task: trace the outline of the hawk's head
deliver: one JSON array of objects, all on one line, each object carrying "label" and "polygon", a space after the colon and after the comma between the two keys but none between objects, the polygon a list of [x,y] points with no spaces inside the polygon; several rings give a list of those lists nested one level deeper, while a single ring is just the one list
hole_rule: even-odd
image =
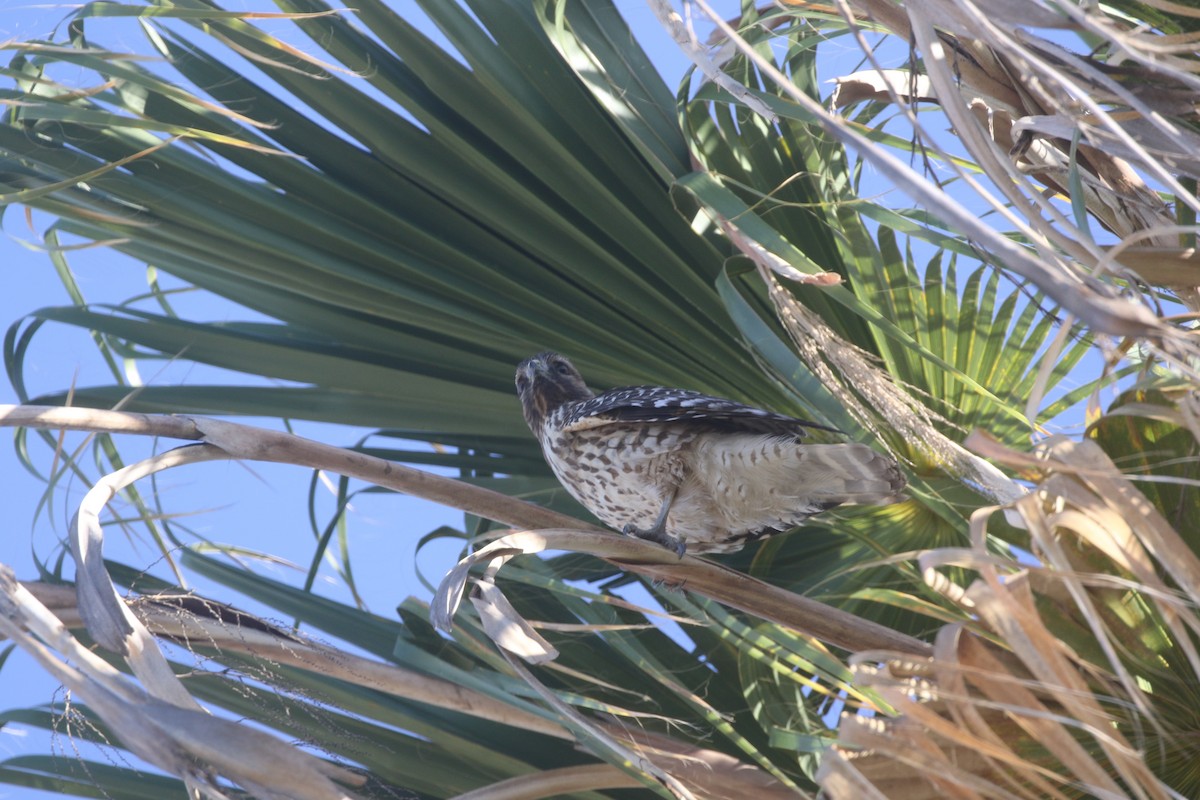
[{"label": "hawk's head", "polygon": [[584,382],[580,374],[567,358],[552,352],[542,352],[520,363],[516,372],[515,383],[523,408],[525,418],[534,435],[539,435],[545,418],[564,403],[572,401],[585,400],[594,396]]}]

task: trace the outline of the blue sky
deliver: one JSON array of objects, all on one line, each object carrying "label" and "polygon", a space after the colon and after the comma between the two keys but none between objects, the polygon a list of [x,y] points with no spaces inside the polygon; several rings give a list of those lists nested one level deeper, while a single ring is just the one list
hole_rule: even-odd
[{"label": "blue sky", "polygon": [[[307,511],[310,471],[274,464],[216,463],[164,474],[158,484],[167,507],[200,536],[275,554],[298,566],[262,564],[259,569],[289,582],[301,582],[313,550],[313,537]],[[428,596],[417,579],[413,553],[418,538],[442,525],[462,528],[461,513],[408,497],[377,494],[358,496],[350,517],[353,566],[362,595],[373,612],[388,616],[407,595]],[[58,489],[49,508],[38,506],[46,486],[20,466],[6,430],[0,472],[3,476],[7,526],[0,561],[14,568],[19,578],[36,579],[35,560],[55,556],[73,507],[86,489],[77,482]],[[37,309],[71,302],[43,249],[42,235],[54,219],[19,207],[4,208],[0,241],[0,277],[11,290],[0,294],[0,320],[6,329]],[[24,372],[32,395],[71,387],[112,382],[87,332],[59,325],[46,325],[37,333]],[[88,248],[67,255],[72,272],[89,303],[118,303],[147,290],[145,266],[106,248]],[[19,652],[4,665],[0,685],[0,711],[65,700],[59,687]],[[0,41],[44,38],[77,6],[0,1]],[[688,65],[641,0],[617,0],[673,88]],[[0,731],[0,761],[16,755],[55,752],[72,758],[75,745],[64,733],[53,736],[11,725]],[[105,556],[167,576],[153,542],[132,539],[110,526]],[[435,581],[453,564],[459,547],[452,541],[434,542],[419,557],[426,578]],[[365,432],[333,426],[300,423],[295,432],[332,444],[351,445]],[[141,377],[144,382],[207,382],[205,367],[182,363]],[[225,301],[207,296],[189,307],[199,319],[245,318],[245,313]],[[351,597],[329,564],[324,564],[316,587],[321,593],[347,602]],[[119,444],[127,463],[149,453],[151,442],[126,436]],[[43,798],[55,795],[0,784],[0,798]],[[138,48],[125,24],[107,45]],[[51,450],[35,443],[35,462],[44,470],[51,466]],[[328,492],[318,502],[320,522],[325,523],[334,505]],[[6,379],[0,382],[0,403],[18,402]],[[225,3],[228,9],[272,8],[267,2]],[[228,599],[228,590],[200,582],[195,588]],[[67,438],[68,449],[85,441],[79,434]],[[290,41],[304,48],[309,43],[298,34]],[[277,427],[278,421],[240,420]]]}]

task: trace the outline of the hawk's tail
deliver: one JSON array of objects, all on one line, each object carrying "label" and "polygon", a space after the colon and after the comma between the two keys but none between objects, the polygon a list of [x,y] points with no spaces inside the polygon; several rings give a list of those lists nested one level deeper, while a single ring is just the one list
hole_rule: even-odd
[{"label": "hawk's tail", "polygon": [[886,504],[898,501],[907,481],[895,460],[862,444],[815,444],[797,446],[796,453],[803,475],[800,482],[812,499],[830,507],[844,503],[867,504]]}]

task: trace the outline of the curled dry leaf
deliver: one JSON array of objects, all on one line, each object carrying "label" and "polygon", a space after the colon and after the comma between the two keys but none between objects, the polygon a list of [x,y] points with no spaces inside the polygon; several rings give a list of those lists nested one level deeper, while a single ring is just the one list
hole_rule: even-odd
[{"label": "curled dry leaf", "polygon": [[530,624],[519,615],[496,585],[489,580],[479,580],[476,585],[476,592],[470,599],[480,617],[485,633],[502,649],[534,665],[554,660],[558,655],[558,651],[532,628]]},{"label": "curled dry leaf", "polygon": [[904,102],[915,102],[920,101],[937,102],[928,77],[899,69],[880,70],[865,70],[834,78],[835,89],[830,99],[832,108],[840,108],[866,101],[889,102],[900,100]]},{"label": "curled dry leaf", "polygon": [[199,706],[176,677],[149,632],[122,601],[103,562],[102,548],[103,534],[100,519],[103,508],[122,489],[139,479],[164,469],[226,457],[218,448],[206,445],[188,445],[146,459],[102,478],[85,496],[72,520],[69,542],[76,562],[76,580],[80,613],[91,635],[103,646],[124,657],[137,677],[151,696],[184,708],[200,710]]},{"label": "curled dry leaf", "polygon": [[[460,604],[473,568],[480,564],[486,565],[487,577],[477,582],[481,586],[489,582],[506,562],[518,555],[538,553],[548,549],[574,550],[610,558],[622,558],[630,561],[679,560],[661,547],[640,540],[607,533],[599,534],[571,529],[550,529],[534,531],[519,531],[504,535],[462,560],[446,574],[438,588],[431,604],[430,619],[436,628],[447,632],[453,627],[453,618]],[[528,626],[504,600],[502,604],[488,610],[489,614],[513,614],[508,623],[523,628]],[[500,590],[487,589],[485,605],[495,603]],[[490,624],[500,625],[498,621]]]},{"label": "curled dry leaf", "polygon": [[649,0],[649,5],[661,24],[686,55],[709,81],[728,92],[747,107],[768,120],[775,120],[775,115],[766,104],[749,92],[746,86],[740,83],[721,69],[720,64],[710,56],[708,50],[696,38],[689,24],[685,24],[683,19],[667,0]]},{"label": "curled dry leaf", "polygon": [[[1139,118],[1122,120],[1122,126],[1139,146],[1135,149],[1124,139],[1100,126],[1058,114],[1054,115],[1031,115],[1020,118],[1012,125],[1012,133],[1016,139],[1033,134],[1048,138],[1070,139],[1081,126],[1093,146],[1116,156],[1129,159],[1141,158],[1147,155],[1169,167],[1180,174],[1193,178],[1200,178],[1200,136],[1188,129],[1175,130],[1169,135],[1148,121]],[[1164,225],[1170,220],[1160,220]]]}]

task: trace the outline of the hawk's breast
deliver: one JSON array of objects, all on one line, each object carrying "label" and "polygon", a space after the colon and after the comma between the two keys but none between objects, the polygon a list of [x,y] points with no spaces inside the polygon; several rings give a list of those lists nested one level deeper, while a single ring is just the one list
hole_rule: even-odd
[{"label": "hawk's breast", "polygon": [[541,432],[543,452],[552,471],[571,495],[604,522],[619,529],[627,524],[650,526],[660,511],[665,493],[685,479],[687,471],[687,454],[697,434],[682,426],[666,424],[626,425],[615,423],[582,430],[564,432],[550,419]]}]

